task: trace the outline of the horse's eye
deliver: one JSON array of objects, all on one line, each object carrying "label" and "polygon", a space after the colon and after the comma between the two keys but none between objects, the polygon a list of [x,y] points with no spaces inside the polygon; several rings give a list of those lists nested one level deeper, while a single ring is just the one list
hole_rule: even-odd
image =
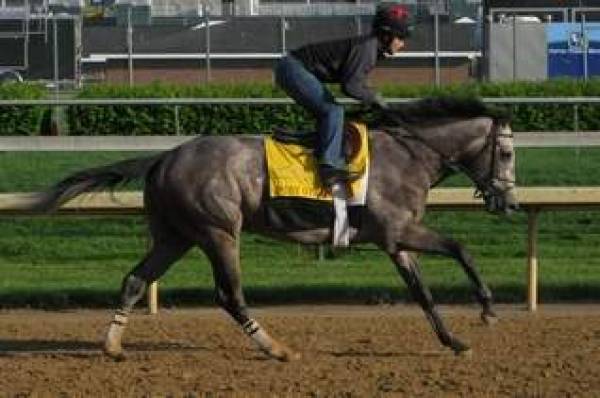
[{"label": "horse's eye", "polygon": [[512,157],[512,152],[504,151],[500,153],[501,158],[504,160],[510,160]]}]

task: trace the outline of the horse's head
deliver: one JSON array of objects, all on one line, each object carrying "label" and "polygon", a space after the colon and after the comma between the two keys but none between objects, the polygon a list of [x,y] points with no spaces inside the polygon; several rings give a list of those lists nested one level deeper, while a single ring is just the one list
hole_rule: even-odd
[{"label": "horse's head", "polygon": [[476,195],[483,198],[487,210],[493,213],[502,213],[509,214],[518,209],[518,203],[515,192],[515,156],[512,130],[507,122],[494,122],[488,130],[484,145],[474,154],[465,155],[466,161],[461,162],[461,167],[477,186]]},{"label": "horse's head", "polygon": [[494,213],[510,213],[519,208],[515,193],[515,157],[513,143],[513,135],[505,114],[495,109],[490,108],[476,98],[439,97],[441,98],[427,98],[383,113],[383,119],[390,121],[395,127],[385,129],[397,138],[406,137],[418,140],[428,148],[439,155],[446,171],[461,171],[470,177],[477,187],[476,195],[483,198],[487,210]]}]

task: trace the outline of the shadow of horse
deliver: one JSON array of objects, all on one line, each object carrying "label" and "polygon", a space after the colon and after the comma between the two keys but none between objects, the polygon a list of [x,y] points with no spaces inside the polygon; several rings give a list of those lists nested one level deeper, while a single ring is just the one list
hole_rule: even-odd
[{"label": "shadow of horse", "polygon": [[413,351],[383,351],[351,350],[347,350],[345,351],[319,351],[321,353],[335,357],[344,358],[415,358],[432,357],[432,358],[449,356],[451,352],[444,350],[435,350]]},{"label": "shadow of horse", "polygon": [[[34,356],[38,355],[43,356],[88,357],[103,356],[102,345],[96,341],[74,340],[44,340],[36,339],[30,340],[2,339],[0,342],[0,357],[23,356]],[[195,352],[209,351],[209,348],[192,344],[179,342],[139,342],[124,344],[130,352]]]}]

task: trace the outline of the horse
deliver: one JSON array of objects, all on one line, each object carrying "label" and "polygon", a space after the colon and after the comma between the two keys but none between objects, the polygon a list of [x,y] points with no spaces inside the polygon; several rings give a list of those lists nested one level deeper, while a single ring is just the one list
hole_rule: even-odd
[{"label": "horse", "polygon": [[[242,230],[272,235],[306,244],[322,244],[331,241],[332,227],[297,230],[286,228],[275,232],[265,223],[264,210],[269,198],[263,137],[259,136],[211,135],[196,137],[173,149],[149,156],[128,159],[104,166],[78,171],[35,196],[29,209],[41,212],[51,212],[67,201],[85,192],[110,188],[134,180],[144,179],[144,205],[152,240],[151,246],[143,258],[123,279],[120,295],[120,304],[109,324],[103,347],[105,354],[117,360],[126,358],[121,342],[130,313],[149,285],[158,279],[192,247],[198,246],[210,260],[214,279],[216,303],[225,310],[260,349],[270,357],[283,361],[299,359],[298,353],[274,338],[250,315],[241,286],[239,249]],[[371,242],[388,255],[426,316],[441,344],[457,354],[470,353],[470,347],[450,333],[436,309],[429,289],[423,282],[414,253],[422,252],[450,257],[460,264],[474,288],[475,297],[481,306],[481,319],[488,324],[496,321],[491,292],[478,273],[473,258],[461,244],[422,225],[428,191],[451,173],[462,172],[472,181],[487,210],[493,213],[510,213],[518,208],[515,183],[515,156],[509,118],[475,99],[440,98],[422,100],[396,108],[379,117],[379,128],[369,131],[371,156],[366,204],[362,210],[361,225],[350,229],[351,243]]]}]

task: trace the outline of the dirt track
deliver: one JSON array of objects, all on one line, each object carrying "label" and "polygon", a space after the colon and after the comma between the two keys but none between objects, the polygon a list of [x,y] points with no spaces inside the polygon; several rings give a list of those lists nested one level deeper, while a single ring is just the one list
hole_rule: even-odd
[{"label": "dirt track", "polygon": [[274,336],[301,352],[302,360],[286,364],[267,359],[253,348],[252,344],[219,310],[163,310],[157,318],[138,314],[132,317],[124,342],[129,358],[124,362],[115,362],[102,356],[99,349],[107,322],[111,315],[109,311],[46,312],[32,311],[0,311],[0,395],[101,396],[284,396],[318,396],[367,397],[384,395],[395,396],[462,396],[471,397],[526,396],[558,397],[571,396],[600,397],[600,308],[596,306],[543,307],[540,313],[531,315],[514,307],[501,309],[501,322],[491,328],[481,325],[475,308],[441,308],[453,333],[472,345],[472,357],[457,357],[439,345],[420,311],[413,307],[327,307],[287,307],[257,310],[253,314]]}]

